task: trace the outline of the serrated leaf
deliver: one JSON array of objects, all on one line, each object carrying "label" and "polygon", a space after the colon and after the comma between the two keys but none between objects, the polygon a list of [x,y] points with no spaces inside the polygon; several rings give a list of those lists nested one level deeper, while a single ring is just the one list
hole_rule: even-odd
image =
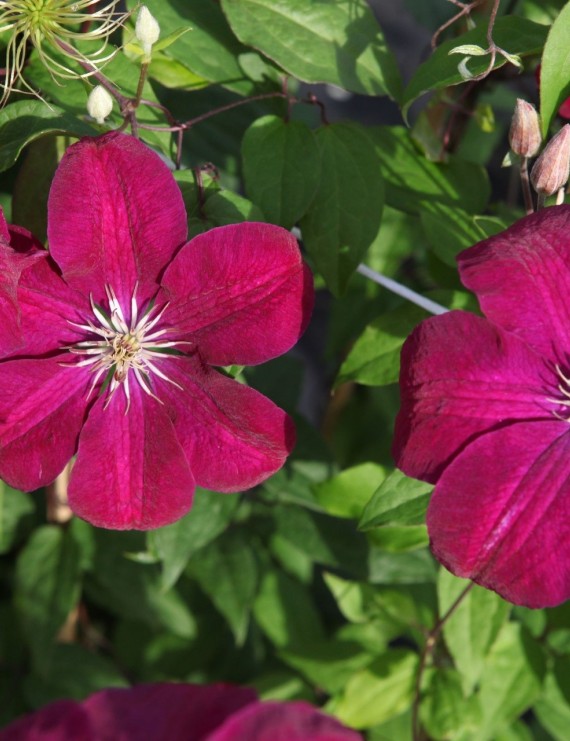
[{"label": "serrated leaf", "polygon": [[417,525],[422,524],[425,520],[425,514],[433,486],[417,480],[409,478],[399,471],[395,469],[385,480],[376,491],[366,506],[359,524],[359,528],[365,530],[390,524]]},{"label": "serrated leaf", "polygon": [[293,3],[282,0],[222,0],[222,7],[235,34],[244,43],[261,51],[295,77],[306,82],[326,82],[357,93],[372,95],[387,94],[396,99],[400,92],[400,78],[396,64],[373,14],[364,0],[337,0],[333,3],[316,3],[311,0],[297,0]]},{"label": "serrated leaf", "polygon": [[337,296],[343,293],[352,274],[378,234],[384,200],[384,186],[379,160],[371,143],[361,128],[356,124],[332,124],[316,131],[321,157],[321,178],[314,200],[300,223],[304,243],[331,291]]},{"label": "serrated leaf", "polygon": [[371,386],[380,386],[394,383],[398,381],[400,365],[400,352],[405,339],[416,325],[428,316],[427,312],[411,304],[407,304],[380,317],[367,326],[342,364],[335,382],[335,387],[349,381]]},{"label": "serrated leaf", "polygon": [[257,592],[259,580],[259,569],[254,551],[242,530],[234,530],[204,547],[190,561],[189,570],[216,607],[226,619],[234,635],[237,645],[243,645],[246,638],[249,625],[250,614]]},{"label": "serrated leaf", "polygon": [[545,42],[541,63],[540,80],[540,107],[541,125],[543,136],[546,137],[553,119],[560,105],[570,94],[570,51],[568,43],[568,31],[570,27],[570,3],[567,3],[557,17],[551,27]]},{"label": "serrated leaf", "polygon": [[301,122],[287,122],[276,116],[266,116],[255,121],[245,133],[242,143],[242,153],[246,191],[251,200],[259,206],[269,221],[289,229],[305,214],[315,195],[319,183],[320,167],[320,154],[314,135],[307,125]]},{"label": "serrated leaf", "polygon": [[11,104],[0,110],[0,171],[6,170],[15,163],[23,148],[29,143],[47,134],[67,134],[74,137],[89,136],[98,133],[97,129],[54,106],[49,106],[40,100],[23,100]]},{"label": "serrated leaf", "polygon": [[[419,96],[431,90],[436,90],[461,83],[463,79],[457,67],[457,61],[448,53],[454,48],[474,45],[480,47],[486,45],[487,28],[485,23],[459,37],[441,43],[427,61],[418,68],[404,91],[402,98],[403,112],[405,117],[410,106]],[[510,15],[497,19],[493,29],[493,41],[512,55],[524,56],[539,53],[545,42],[548,29],[547,27],[517,16]],[[470,74],[477,75],[484,72],[488,64],[488,60],[482,56],[474,58],[470,63]],[[493,68],[496,69],[506,64],[508,59],[498,53]]]},{"label": "serrated leaf", "polygon": [[[454,612],[444,626],[444,637],[449,650],[460,673],[463,687],[466,694],[470,694],[479,680],[484,668],[485,659],[489,652],[510,611],[510,605],[495,593],[478,586],[474,586]],[[467,580],[459,579],[442,568],[438,578],[438,595],[440,614],[444,615],[468,584]]]},{"label": "serrated leaf", "polygon": [[194,553],[205,546],[223,532],[228,525],[239,503],[239,495],[220,494],[203,490],[197,489],[191,511],[177,522],[150,532],[147,540],[150,551],[156,553],[162,562],[162,583],[164,589],[168,589],[175,583]]}]

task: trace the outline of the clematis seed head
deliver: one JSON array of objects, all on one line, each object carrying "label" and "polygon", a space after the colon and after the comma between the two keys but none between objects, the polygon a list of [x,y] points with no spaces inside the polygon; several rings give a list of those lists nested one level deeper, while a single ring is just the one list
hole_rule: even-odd
[{"label": "clematis seed head", "polygon": [[151,55],[152,46],[159,39],[160,33],[160,27],[157,21],[146,6],[142,5],[138,14],[135,27],[135,34],[143,49],[144,56],[148,59]]},{"label": "clematis seed head", "polygon": [[105,119],[110,115],[113,107],[113,99],[106,89],[101,85],[96,85],[88,96],[87,105],[88,114],[97,121],[98,124],[103,124]]},{"label": "clematis seed head", "polygon": [[566,124],[549,142],[537,160],[531,172],[531,182],[536,192],[542,195],[549,196],[556,194],[567,182],[570,174],[570,124]]},{"label": "clematis seed head", "polygon": [[509,133],[509,142],[512,151],[519,156],[528,158],[533,156],[538,152],[542,140],[540,130],[538,115],[536,110],[533,105],[519,98],[516,103]]}]

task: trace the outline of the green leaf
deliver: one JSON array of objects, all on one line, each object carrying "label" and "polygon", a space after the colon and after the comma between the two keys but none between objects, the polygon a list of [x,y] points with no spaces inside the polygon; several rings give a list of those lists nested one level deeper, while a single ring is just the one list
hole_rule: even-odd
[{"label": "green leaf", "polygon": [[56,635],[68,616],[79,600],[80,584],[79,549],[70,531],[65,531],[55,526],[47,525],[39,528],[34,532],[19,555],[16,566],[14,599],[24,633],[30,646],[36,671],[42,673],[47,670]]},{"label": "green leaf", "polygon": [[[405,117],[410,106],[419,96],[431,90],[435,90],[462,83],[464,79],[458,69],[457,60],[449,51],[462,45],[488,46],[486,38],[487,26],[483,22],[476,28],[460,36],[440,44],[430,57],[417,70],[404,91],[402,98],[403,113]],[[548,31],[547,27],[517,16],[510,15],[498,18],[493,29],[494,42],[511,54],[522,56],[537,54],[542,50]],[[488,58],[482,56],[471,59],[469,63],[469,69],[473,76],[484,72],[488,64]],[[507,60],[498,53],[493,68],[496,69],[506,64]]]},{"label": "green leaf", "polygon": [[433,489],[432,485],[407,477],[398,470],[394,470],[385,480],[376,491],[368,503],[362,515],[359,525],[361,529],[366,530],[376,527],[392,524],[414,525],[423,524],[428,503]]},{"label": "green leaf", "polygon": [[547,37],[541,62],[540,81],[540,109],[542,133],[546,137],[553,119],[562,103],[570,94],[570,51],[568,43],[568,37],[570,26],[570,3],[567,3],[561,11],[551,27]]},{"label": "green leaf", "polygon": [[219,226],[247,221],[266,221],[264,215],[255,204],[243,197],[228,190],[221,190],[208,197],[203,206],[203,215],[205,219],[211,222],[212,226]]},{"label": "green leaf", "polygon": [[25,146],[29,143],[47,134],[60,133],[76,137],[91,136],[98,133],[97,129],[56,107],[52,106],[48,107],[44,102],[37,100],[23,100],[11,104],[0,110],[0,171],[6,170],[14,164]]},{"label": "green leaf", "polygon": [[385,525],[370,532],[368,537],[373,544],[388,553],[402,553],[425,548],[429,545],[429,540],[426,525],[407,526],[393,526]]},{"label": "green leaf", "polygon": [[344,692],[337,702],[333,702],[327,707],[341,722],[358,729],[364,729],[384,722],[402,712],[411,702],[413,693],[418,660],[417,654],[400,649],[392,649],[383,656],[377,659],[366,668],[354,674],[347,684]]},{"label": "green leaf", "polygon": [[258,49],[296,78],[306,82],[323,82],[333,84],[356,93],[375,95],[387,94],[394,98],[399,96],[401,84],[397,66],[372,12],[364,0],[338,0],[334,2],[316,3],[311,0],[297,0],[293,3],[285,0],[222,0],[222,7],[236,35],[243,43]]},{"label": "green leaf", "polygon": [[487,173],[483,167],[451,156],[446,163],[435,163],[429,161],[422,156],[408,130],[402,127],[379,126],[366,128],[366,133],[373,143],[382,164],[382,171],[386,186],[386,201],[390,206],[409,213],[417,213],[421,211],[436,211],[440,205],[459,207],[470,213],[480,213],[485,211],[490,194],[490,188]]},{"label": "green leaf", "polygon": [[374,149],[362,128],[356,124],[334,124],[318,129],[317,136],[322,164],[320,184],[312,204],[300,223],[303,239],[308,251],[335,296],[343,293],[352,274],[379,232],[384,196],[384,188],[380,164]]},{"label": "green leaf", "polygon": [[364,463],[344,470],[336,476],[324,482],[315,484],[312,488],[317,500],[329,514],[339,517],[359,518],[364,507],[379,484],[386,477],[386,469],[374,463]]},{"label": "green leaf", "polygon": [[216,607],[229,623],[237,644],[242,646],[246,638],[249,625],[250,614],[257,591],[259,579],[259,569],[254,550],[242,530],[232,530],[222,537],[202,548],[200,552],[193,557],[189,564],[189,570]]},{"label": "green leaf", "polygon": [[553,670],[546,675],[542,695],[533,708],[541,724],[553,737],[557,741],[567,741],[570,724],[570,657],[563,657],[555,660]]},{"label": "green leaf", "polygon": [[400,366],[400,354],[403,343],[414,327],[428,316],[427,312],[409,303],[380,317],[367,326],[342,364],[335,382],[335,387],[350,380],[364,385],[375,386],[389,385],[398,381]]},{"label": "green leaf", "polygon": [[34,502],[31,495],[13,489],[0,480],[0,554],[6,553],[21,539],[23,535],[31,526],[33,522]]},{"label": "green leaf", "polygon": [[466,699],[463,692],[461,678],[458,672],[452,669],[439,668],[429,676],[428,684],[422,699],[420,710],[421,723],[432,739],[447,739],[464,738],[460,733],[475,732],[480,724],[481,714],[481,709],[476,696]]},{"label": "green leaf", "polygon": [[279,570],[267,571],[263,578],[254,606],[254,612],[256,621],[271,642],[277,647],[302,653],[305,647],[325,640],[325,633],[317,610],[308,590],[296,581]]},{"label": "green leaf", "polygon": [[246,191],[251,200],[259,206],[269,221],[289,229],[305,214],[315,195],[319,183],[320,167],[319,150],[312,131],[303,122],[286,122],[276,116],[265,116],[255,121],[245,133],[242,143],[242,154]]},{"label": "green leaf", "polygon": [[173,586],[194,553],[205,546],[226,529],[239,503],[239,495],[220,494],[203,490],[198,488],[195,493],[191,511],[177,522],[150,532],[147,537],[149,550],[156,553],[162,562],[162,583],[164,590]]},{"label": "green leaf", "polygon": [[[460,673],[464,691],[470,694],[480,678],[484,668],[485,660],[510,611],[510,605],[493,592],[478,586],[473,587],[444,625],[444,636],[446,644]],[[440,614],[444,615],[470,582],[457,578],[442,568],[438,580],[438,595]]]},{"label": "green leaf", "polygon": [[436,211],[421,212],[421,222],[434,253],[446,264],[455,268],[457,265],[456,256],[463,250],[486,238],[486,233],[473,219],[471,215],[459,209],[440,205]]},{"label": "green leaf", "polygon": [[129,687],[129,682],[110,660],[77,644],[58,644],[54,649],[47,674],[43,676],[33,675],[27,678],[25,686],[26,696],[35,708],[62,698],[68,698],[80,701],[96,691],[112,687]]},{"label": "green leaf", "polygon": [[85,580],[85,587],[91,599],[114,615],[140,621],[155,629],[165,628],[175,635],[189,638],[194,636],[196,629],[195,621],[187,606],[174,588],[164,592],[159,566],[152,564],[142,564],[128,558],[127,554],[141,552],[144,548],[145,539],[143,534],[138,532],[118,532],[94,530],[96,546],[93,561],[93,570]]},{"label": "green leaf", "polygon": [[545,660],[539,644],[531,638],[521,625],[510,622],[504,624],[487,658],[480,680],[480,701],[484,716],[479,738],[484,739],[494,739],[502,728],[507,727],[536,701],[541,693],[541,687],[545,672]]}]

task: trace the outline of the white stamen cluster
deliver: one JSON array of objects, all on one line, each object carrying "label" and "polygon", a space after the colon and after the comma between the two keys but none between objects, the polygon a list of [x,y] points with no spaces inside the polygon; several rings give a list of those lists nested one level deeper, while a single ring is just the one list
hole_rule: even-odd
[{"label": "white stamen cluster", "polygon": [[[570,379],[564,373],[558,364],[555,367],[560,382],[557,387],[563,398],[549,398],[548,401],[564,407],[570,411]],[[557,411],[553,411],[554,416],[560,420],[570,422],[570,417],[565,417]]]},{"label": "white stamen cluster", "polygon": [[157,366],[157,360],[165,357],[164,351],[189,343],[164,339],[169,329],[154,329],[167,309],[168,303],[158,310],[151,304],[140,314],[136,298],[136,285],[131,299],[130,314],[130,322],[126,319],[125,314],[112,288],[107,286],[106,291],[110,311],[106,312],[91,299],[91,306],[95,320],[88,320],[86,324],[70,323],[96,337],[76,343],[68,348],[73,354],[88,356],[76,364],[77,367],[90,366],[94,376],[89,395],[92,393],[99,381],[108,379],[106,408],[117,390],[123,386],[127,401],[127,412],[130,405],[130,382],[133,378],[146,394],[160,401],[152,390],[151,375],[153,374],[179,388],[180,386],[164,374]]}]

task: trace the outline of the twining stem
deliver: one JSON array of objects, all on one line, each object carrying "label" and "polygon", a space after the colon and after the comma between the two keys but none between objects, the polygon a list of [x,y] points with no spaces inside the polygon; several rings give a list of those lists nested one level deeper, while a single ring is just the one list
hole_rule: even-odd
[{"label": "twining stem", "polygon": [[534,208],[531,187],[529,179],[528,166],[528,157],[521,157],[520,168],[520,172],[522,191],[526,214],[529,215],[534,212]]},{"label": "twining stem", "polygon": [[416,677],[414,699],[412,706],[412,725],[413,741],[421,741],[421,728],[419,720],[419,712],[421,696],[421,685],[424,673],[428,662],[431,657],[436,646],[441,632],[445,624],[453,614],[470,591],[474,586],[474,582],[470,582],[464,590],[459,595],[449,608],[439,619],[427,635],[426,640],[420,655],[420,660]]},{"label": "twining stem", "polygon": [[431,42],[432,49],[436,48],[439,37],[441,33],[456,22],[456,21],[465,16],[469,16],[472,10],[473,10],[484,2],[484,0],[473,0],[472,2],[464,3],[457,0],[448,0],[454,5],[460,8],[459,12],[439,27],[432,37]]}]

